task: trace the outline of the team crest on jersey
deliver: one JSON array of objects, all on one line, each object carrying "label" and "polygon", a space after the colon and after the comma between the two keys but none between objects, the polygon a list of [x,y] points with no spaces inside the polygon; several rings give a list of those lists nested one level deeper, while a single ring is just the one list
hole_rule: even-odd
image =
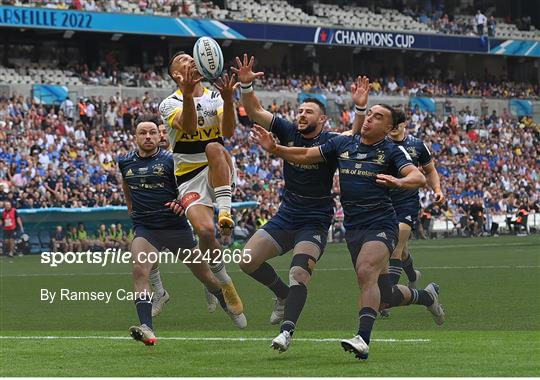
[{"label": "team crest on jersey", "polygon": [[152,169],[153,174],[154,174],[158,176],[163,176],[165,169],[163,164],[157,164],[153,166]]},{"label": "team crest on jersey", "polygon": [[408,147],[407,150],[410,155],[411,156],[415,157],[417,156],[417,152],[415,147]]},{"label": "team crest on jersey", "polygon": [[378,150],[376,153],[376,158],[374,159],[374,163],[382,165],[385,161],[385,154],[383,150]]},{"label": "team crest on jersey", "polygon": [[347,159],[349,159],[349,152],[347,151],[345,152],[341,154],[340,153],[340,158]]},{"label": "team crest on jersey", "polygon": [[125,174],[126,178],[128,176],[132,176],[133,174],[133,173],[132,169],[130,169],[126,172],[126,176]]}]

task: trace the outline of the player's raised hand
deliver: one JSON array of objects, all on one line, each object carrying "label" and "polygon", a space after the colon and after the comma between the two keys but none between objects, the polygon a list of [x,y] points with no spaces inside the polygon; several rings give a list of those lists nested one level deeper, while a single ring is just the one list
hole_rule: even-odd
[{"label": "player's raised hand", "polygon": [[384,185],[390,187],[397,187],[397,188],[401,187],[401,179],[394,177],[390,175],[381,174],[377,174],[376,178],[376,182],[379,184]]},{"label": "player's raised hand", "polygon": [[253,139],[265,150],[269,152],[273,152],[276,149],[277,143],[275,139],[271,133],[262,127],[256,124],[254,124],[251,130]]},{"label": "player's raised hand", "polygon": [[230,76],[226,73],[221,77],[220,77],[213,83],[220,93],[222,98],[225,100],[232,100],[235,89],[241,84],[236,81],[236,77],[235,73]]},{"label": "player's raised hand", "polygon": [[351,86],[351,92],[353,101],[356,106],[363,108],[367,106],[368,98],[370,87],[369,77],[363,76],[358,76],[355,82]]},{"label": "player's raised hand", "polygon": [[185,211],[181,204],[181,203],[179,200],[175,199],[175,200],[165,203],[165,206],[169,208],[174,213],[179,216],[181,216],[184,212]]},{"label": "player's raised hand", "polygon": [[253,55],[248,61],[248,55],[244,53],[243,57],[243,61],[238,57],[235,58],[237,67],[231,67],[231,70],[238,75],[238,80],[242,83],[252,83],[255,79],[263,76],[265,72],[253,72],[253,67],[255,59]]},{"label": "player's raised hand", "polygon": [[194,64],[188,68],[182,73],[173,73],[173,77],[175,78],[175,81],[183,94],[192,95],[197,85],[203,78],[198,72]]}]

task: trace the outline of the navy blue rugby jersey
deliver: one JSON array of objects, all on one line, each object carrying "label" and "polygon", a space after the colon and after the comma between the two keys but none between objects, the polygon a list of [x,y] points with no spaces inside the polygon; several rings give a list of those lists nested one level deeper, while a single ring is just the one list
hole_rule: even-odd
[{"label": "navy blue rugby jersey", "polygon": [[367,145],[360,142],[360,134],[352,136],[339,136],[319,147],[322,156],[328,162],[337,162],[339,173],[341,193],[341,202],[344,209],[345,219],[344,224],[347,229],[364,228],[385,218],[390,223],[397,223],[390,196],[390,188],[376,183],[376,174],[384,174],[398,176],[402,168],[413,164],[403,148],[386,140],[382,140],[374,145]]},{"label": "navy blue rugby jersey", "polygon": [[[423,141],[415,137],[408,135],[403,141],[395,141],[387,137],[388,140],[405,148],[415,166],[427,166],[432,160],[431,153]],[[419,194],[418,189],[413,190],[401,189],[391,189],[390,194],[393,204],[410,201],[414,203],[419,203]]]},{"label": "navy blue rugby jersey", "polygon": [[[327,162],[308,164],[298,164],[289,162],[284,159],[284,170],[285,192],[283,199],[284,206],[299,207],[304,208],[332,210],[334,205],[331,193],[333,182],[333,178],[336,168],[336,162]],[[340,135],[336,133],[323,131],[317,136],[311,139],[306,139],[297,129],[296,125],[282,118],[274,116],[269,131],[276,135],[281,145],[292,147],[313,147],[322,145]]]},{"label": "navy blue rugby jersey", "polygon": [[163,205],[177,198],[177,188],[174,173],[174,165],[172,153],[159,148],[154,155],[147,157],[141,157],[136,150],[117,158],[120,171],[130,190],[132,201],[132,212],[131,217],[134,225],[142,225],[154,229],[164,229],[178,226],[183,222],[187,223],[184,216],[180,217]]}]

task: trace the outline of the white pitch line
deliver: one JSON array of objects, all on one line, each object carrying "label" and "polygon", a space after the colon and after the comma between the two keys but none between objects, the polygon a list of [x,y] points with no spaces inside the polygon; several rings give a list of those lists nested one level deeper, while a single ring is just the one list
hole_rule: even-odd
[{"label": "white pitch line", "polygon": [[[119,340],[133,340],[129,337],[109,336],[0,336],[0,339],[13,340],[77,340],[96,339]],[[230,341],[232,342],[237,341],[241,342],[246,341],[268,341],[272,339],[271,337],[266,338],[262,337],[158,337],[158,340],[194,341]],[[413,339],[375,338],[370,341],[388,343],[430,343],[431,339]],[[339,342],[341,338],[295,338],[294,341],[315,342]]]}]

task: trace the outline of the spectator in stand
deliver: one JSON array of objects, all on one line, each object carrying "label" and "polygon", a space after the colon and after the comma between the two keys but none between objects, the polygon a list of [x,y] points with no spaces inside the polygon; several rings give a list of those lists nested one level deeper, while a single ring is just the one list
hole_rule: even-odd
[{"label": "spectator in stand", "polygon": [[487,19],[485,15],[479,10],[477,10],[477,12],[475,16],[475,20],[477,32],[478,35],[481,36],[484,34],[484,31],[487,24]]}]

